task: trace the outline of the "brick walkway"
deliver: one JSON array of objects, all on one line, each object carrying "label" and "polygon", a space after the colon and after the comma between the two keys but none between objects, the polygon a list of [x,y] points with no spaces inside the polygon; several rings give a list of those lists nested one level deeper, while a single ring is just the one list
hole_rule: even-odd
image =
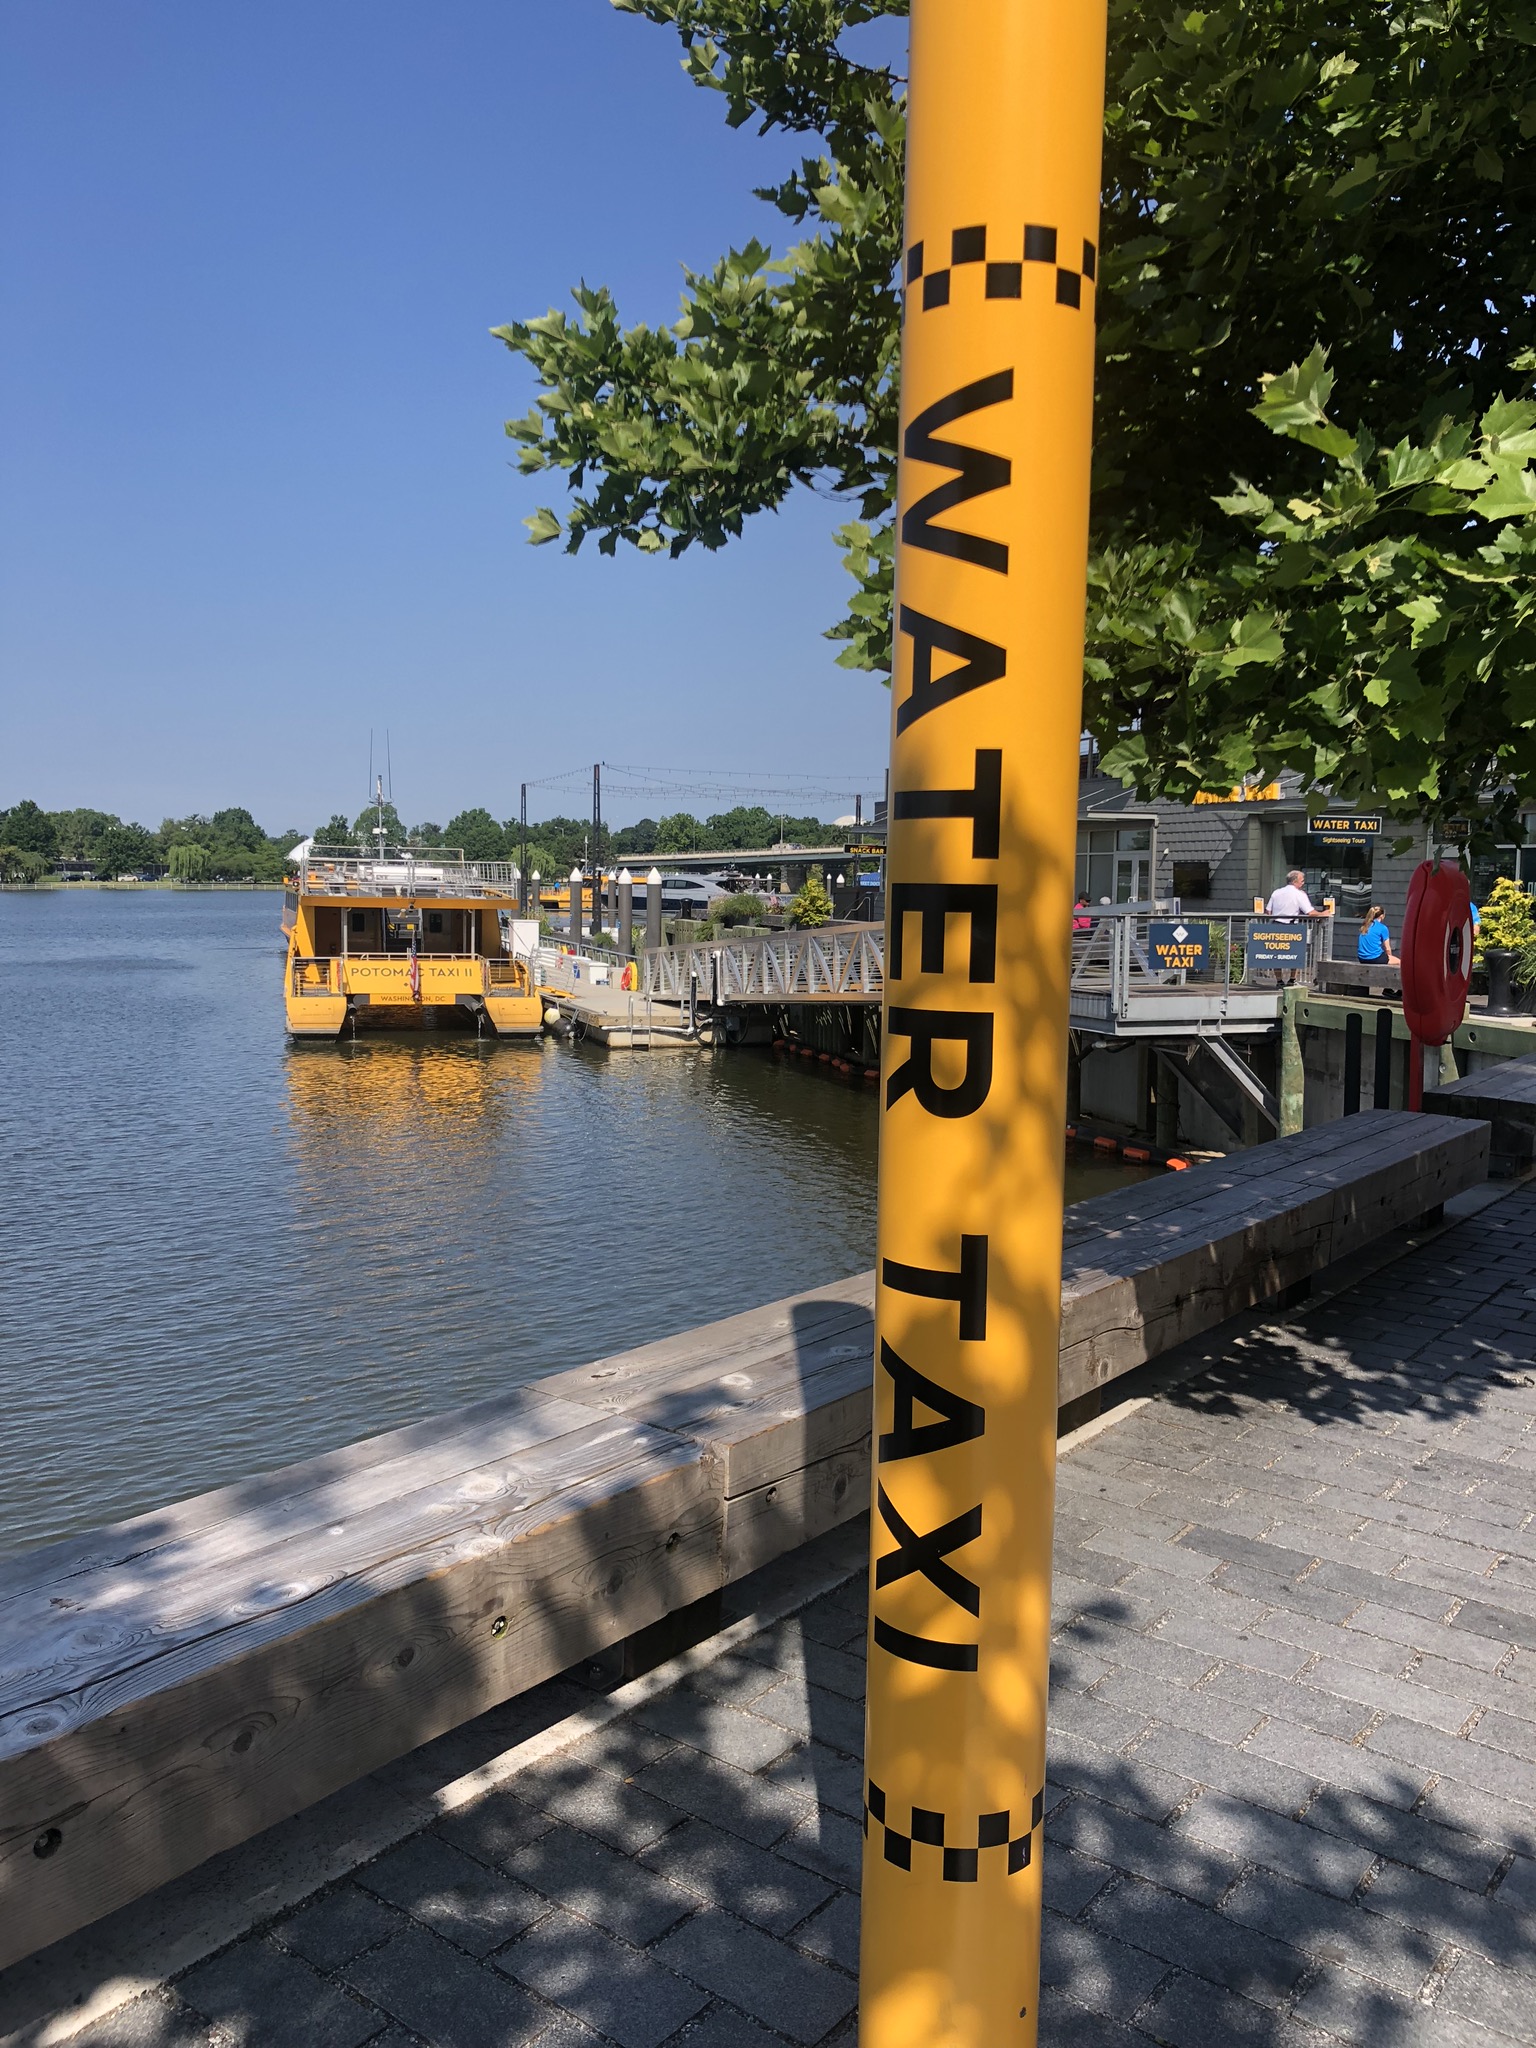
[{"label": "brick walkway", "polygon": [[[1197,1373],[1077,1448],[1061,1465],[1047,1831],[1044,2039],[1052,2048],[1360,2043],[1379,2048],[1536,2042],[1536,1194],[1521,1191],[1312,1312],[1227,1334]],[[407,2048],[741,2047],[853,2042],[861,1795],[862,1586],[856,1578],[478,1803],[416,1834],[302,1907],[73,2037],[78,2048]]]}]

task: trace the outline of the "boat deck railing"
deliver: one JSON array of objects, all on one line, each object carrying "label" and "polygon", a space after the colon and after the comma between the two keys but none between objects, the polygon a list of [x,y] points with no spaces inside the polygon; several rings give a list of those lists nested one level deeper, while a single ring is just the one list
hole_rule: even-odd
[{"label": "boat deck railing", "polygon": [[517,889],[518,872],[514,864],[506,861],[467,861],[462,849],[444,847],[386,846],[378,853],[355,846],[315,845],[296,863],[295,878],[300,893],[308,895],[512,896]]},{"label": "boat deck railing", "polygon": [[[348,968],[366,969],[383,965],[399,968],[412,957],[406,949],[385,953],[352,952],[329,956],[293,956],[290,965],[292,993],[298,997],[348,994]],[[488,956],[476,953],[421,952],[415,956],[424,975],[443,970],[469,970],[469,979],[479,981],[482,993],[529,985],[528,963],[506,956]]]}]

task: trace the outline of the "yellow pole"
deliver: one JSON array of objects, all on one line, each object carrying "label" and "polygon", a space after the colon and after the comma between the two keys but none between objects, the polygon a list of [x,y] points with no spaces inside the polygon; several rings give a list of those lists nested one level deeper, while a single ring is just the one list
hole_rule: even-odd
[{"label": "yellow pole", "polygon": [[863,2048],[1009,2048],[1037,2040],[1041,1850],[1059,1309],[1068,978],[1074,866],[1106,0],[912,0],[887,947],[880,1163],[875,1444],[860,2039]]}]

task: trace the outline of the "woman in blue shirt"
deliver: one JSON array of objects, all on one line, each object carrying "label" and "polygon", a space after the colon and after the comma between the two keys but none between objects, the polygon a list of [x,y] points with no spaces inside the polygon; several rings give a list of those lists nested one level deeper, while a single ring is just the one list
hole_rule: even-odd
[{"label": "woman in blue shirt", "polygon": [[1383,907],[1372,905],[1362,923],[1357,944],[1357,958],[1361,963],[1395,965],[1389,929],[1385,921]]}]

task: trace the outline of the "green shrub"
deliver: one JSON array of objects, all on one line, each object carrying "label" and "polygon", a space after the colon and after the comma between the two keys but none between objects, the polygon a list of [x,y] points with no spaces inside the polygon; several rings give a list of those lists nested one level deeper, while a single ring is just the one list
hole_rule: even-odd
[{"label": "green shrub", "polygon": [[799,928],[813,928],[826,924],[834,914],[834,905],[826,889],[821,870],[812,866],[802,887],[792,900],[788,912],[789,920]]},{"label": "green shrub", "polygon": [[1480,961],[1484,952],[1490,947],[1521,952],[1528,946],[1536,946],[1536,901],[1511,878],[1501,877],[1495,882],[1488,900],[1481,908],[1481,916],[1473,956]]}]

